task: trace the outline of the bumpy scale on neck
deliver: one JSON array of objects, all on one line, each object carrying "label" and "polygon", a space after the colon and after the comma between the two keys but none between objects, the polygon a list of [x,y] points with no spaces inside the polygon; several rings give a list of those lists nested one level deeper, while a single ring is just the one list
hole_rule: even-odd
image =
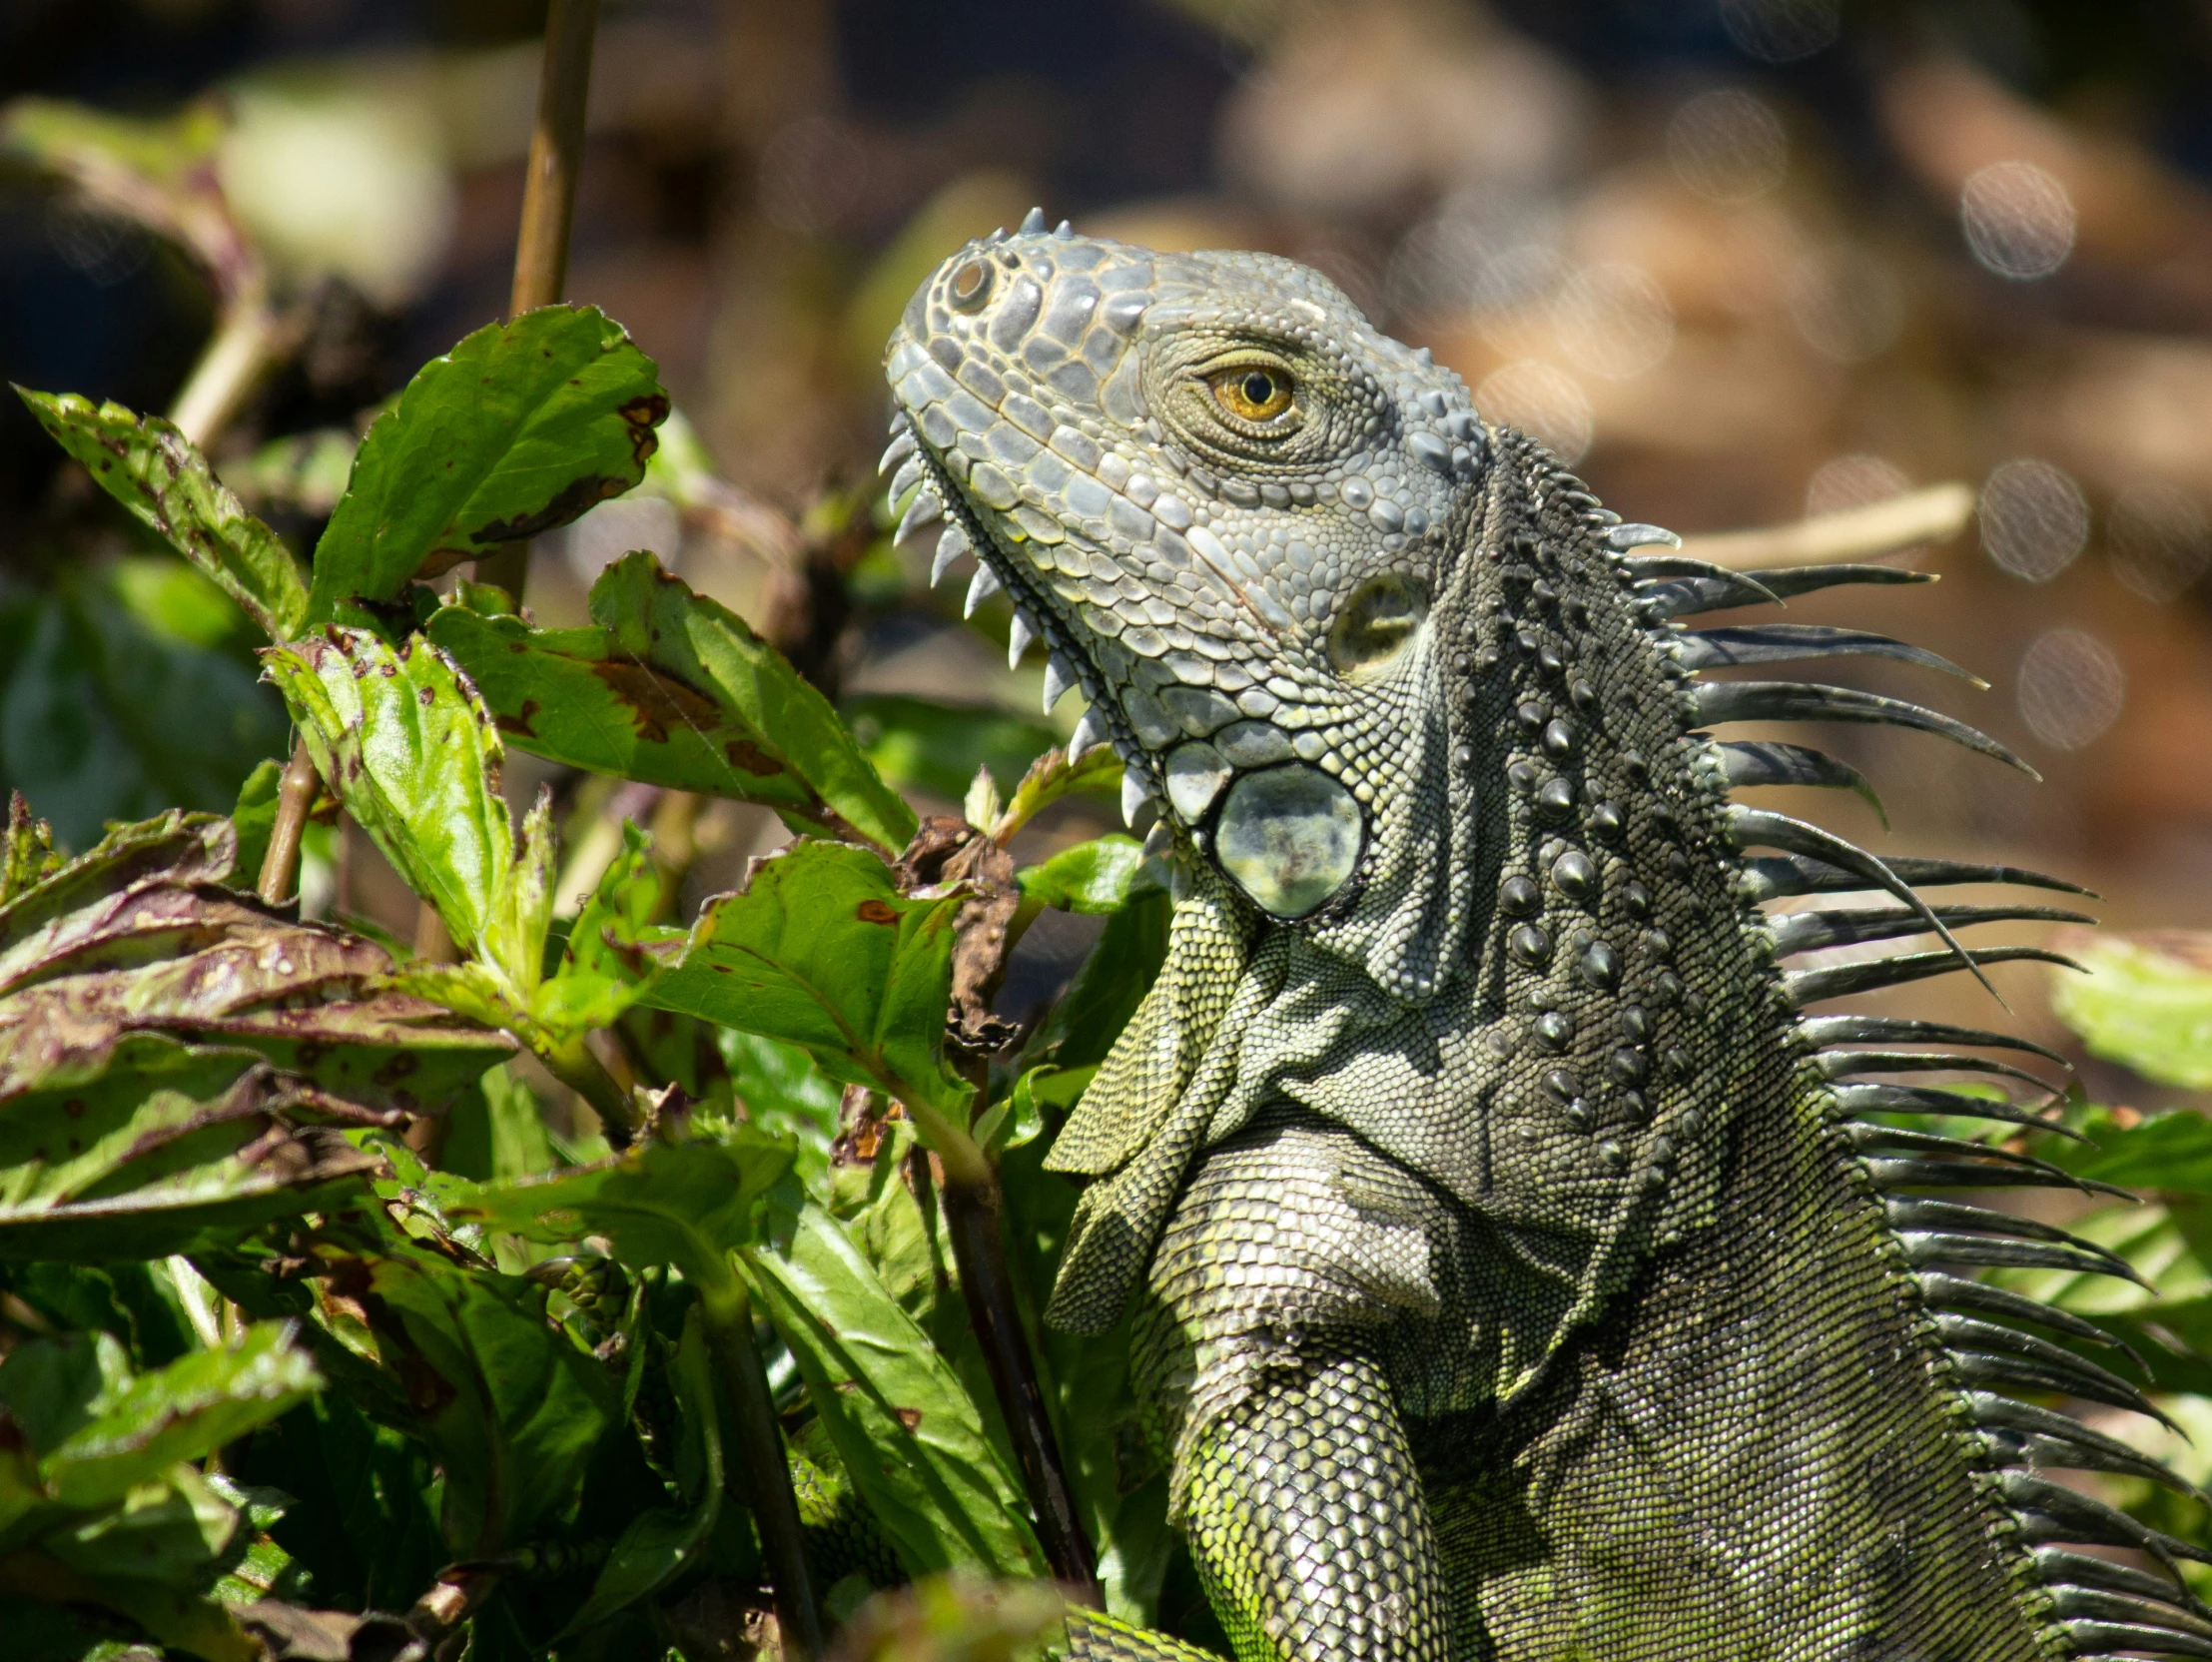
[{"label": "bumpy scale on neck", "polygon": [[[2109,1267],[2056,1234],[1918,1192],[2042,1179],[2030,1164],[1860,1116],[2027,1110],[1851,1078],[1931,1067],[2007,1071],[1969,1056],[1868,1046],[2013,1043],[1927,1023],[1796,1016],[1812,1000],[2012,955],[1956,949],[1949,926],[2045,911],[1927,906],[1910,884],[2047,879],[1928,861],[1886,865],[1803,823],[1730,803],[1731,784],[1864,784],[1842,763],[1788,744],[1714,744],[1701,726],[1809,716],[1898,722],[1997,747],[1917,705],[1794,682],[1698,682],[1700,669],[1857,651],[1949,666],[1883,637],[1788,624],[1682,632],[1672,617],[1898,571],[1850,567],[1740,577],[1644,547],[1667,533],[1621,524],[1527,439],[1481,425],[1456,378],[1372,331],[1325,279],[1262,255],[1165,256],[1035,228],[963,250],[918,293],[890,350],[899,490],[918,488],[906,528],[946,513],[938,570],[976,550],[974,602],[1004,586],[1017,602],[1015,652],[1044,637],[1050,699],[1078,684],[1091,704],[1078,740],[1110,739],[1126,763],[1132,819],[1162,798],[1179,877],[1169,963],[1053,1151],[1057,1169],[1091,1177],[1051,1313],[1063,1325],[1103,1330],[1138,1286],[1204,1153],[1287,1112],[1347,1130],[1456,1210],[1458,1254],[1376,1319],[1374,1350],[1413,1435],[1461,1657],[1914,1654],[2022,1659],[2194,1631],[2170,1584],[2037,1543],[2145,1541],[2142,1530],[2026,1469],[2125,1463],[2120,1447],[1992,1388],[2058,1389],[2141,1408],[2125,1383],[1996,1318],[2068,1322],[1937,1267],[2008,1261]],[[1785,974],[1775,960],[1813,947],[1934,931],[1945,950]],[[1898,908],[1765,917],[1763,898],[1886,888]],[[1223,1398],[1168,1427],[1180,1459]]]}]

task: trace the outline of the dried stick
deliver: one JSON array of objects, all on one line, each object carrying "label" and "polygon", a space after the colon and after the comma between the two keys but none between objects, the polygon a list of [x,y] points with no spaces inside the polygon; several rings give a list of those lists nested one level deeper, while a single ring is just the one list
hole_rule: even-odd
[{"label": "dried stick", "polygon": [[1963,529],[1973,514],[1977,497],[1970,486],[1952,480],[1861,507],[1812,517],[1782,525],[1686,537],[1681,552],[1739,570],[1865,559],[1922,545],[1947,541]]},{"label": "dried stick", "polygon": [[965,1301],[1008,1427],[1049,1567],[1076,1602],[1104,1609],[1094,1548],[1083,1525],[1015,1299],[1002,1237],[1000,1188],[995,1173],[986,1184],[942,1182],[941,1194]]},{"label": "dried stick", "polygon": [[732,1430],[745,1489],[739,1496],[751,1509],[758,1527],[786,1657],[801,1662],[821,1657],[826,1647],[819,1603],[804,1550],[801,1520],[770,1387],[753,1337],[750,1301],[734,1271],[724,1264],[719,1272],[701,1275],[700,1308],[709,1344],[730,1397]]},{"label": "dried stick", "polygon": [[[563,294],[577,179],[582,160],[587,101],[599,0],[551,0],[546,23],[537,110],[528,160],[509,309],[509,317],[558,302]],[[476,580],[503,588],[520,606],[528,568],[529,541],[511,542],[475,562]]]}]

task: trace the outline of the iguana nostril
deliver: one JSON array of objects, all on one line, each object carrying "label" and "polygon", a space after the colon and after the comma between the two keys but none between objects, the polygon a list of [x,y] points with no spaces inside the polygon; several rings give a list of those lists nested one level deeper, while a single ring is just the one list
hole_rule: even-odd
[{"label": "iguana nostril", "polygon": [[982,307],[991,292],[993,272],[990,264],[979,258],[966,263],[955,272],[949,285],[949,298],[955,307],[965,312],[974,312]]}]

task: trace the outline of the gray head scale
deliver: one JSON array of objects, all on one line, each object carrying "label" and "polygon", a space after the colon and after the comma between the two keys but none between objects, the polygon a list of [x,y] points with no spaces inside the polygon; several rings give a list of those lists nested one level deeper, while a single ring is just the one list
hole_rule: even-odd
[{"label": "gray head scale", "polygon": [[1425,1003],[1467,957],[1475,805],[1469,769],[1453,765],[1447,677],[1466,548],[1483,522],[1490,440],[1456,376],[1374,330],[1338,288],[1314,271],[1275,257],[1242,253],[1162,254],[1061,231],[972,242],[921,285],[890,344],[886,371],[917,451],[900,476],[944,504],[947,547],[976,549],[986,591],[1002,586],[1053,656],[1052,685],[1079,684],[1094,707],[1086,728],[1114,742],[1138,799],[1159,797],[1185,856],[1213,864],[1262,916],[1362,968],[1397,999]]}]

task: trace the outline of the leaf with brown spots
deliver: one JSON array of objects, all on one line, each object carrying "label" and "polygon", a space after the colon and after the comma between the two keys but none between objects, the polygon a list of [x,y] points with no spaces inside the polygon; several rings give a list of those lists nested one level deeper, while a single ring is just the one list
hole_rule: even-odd
[{"label": "leaf with brown spots", "polygon": [[333,626],[294,645],[271,648],[264,655],[270,677],[283,693],[322,775],[411,888],[434,908],[457,944],[481,957],[523,1001],[537,985],[550,910],[551,834],[543,801],[517,832],[498,784],[503,750],[497,729],[468,680],[445,655],[417,635],[396,650],[372,632]]},{"label": "leaf with brown spots", "polygon": [[745,889],[710,901],[694,928],[682,958],[646,990],[644,1003],[800,1046],[837,1082],[875,1086],[893,1097],[964,1120],[969,1090],[944,1065],[945,1014],[951,995],[955,919],[967,896],[961,888],[933,899],[904,896],[891,869],[865,849],[803,840],[782,853],[753,862]]},{"label": "leaf with brown spots", "polygon": [[637,550],[612,563],[594,585],[589,603],[595,627],[539,631],[510,616],[489,617],[457,604],[443,607],[429,620],[428,637],[467,671],[502,730],[535,755],[600,772],[769,806],[800,827],[866,841],[887,855],[905,846],[916,824],[911,809],[880,777],[828,702],[738,616],[669,575],[650,552]]},{"label": "leaf with brown spots", "polygon": [[350,602],[389,600],[411,581],[567,523],[639,483],[669,406],[654,365],[618,326],[594,308],[555,306],[476,331],[417,373],[394,406],[375,420],[357,454],[351,483],[317,547],[309,616],[317,622],[352,616]]},{"label": "leaf with brown spots", "polygon": [[87,468],[105,490],[227,592],[277,642],[292,638],[303,625],[308,609],[308,584],[297,559],[266,523],[252,515],[215,475],[201,452],[166,419],[139,416],[114,402],[98,406],[81,396],[37,393],[16,389],[48,433]]}]

